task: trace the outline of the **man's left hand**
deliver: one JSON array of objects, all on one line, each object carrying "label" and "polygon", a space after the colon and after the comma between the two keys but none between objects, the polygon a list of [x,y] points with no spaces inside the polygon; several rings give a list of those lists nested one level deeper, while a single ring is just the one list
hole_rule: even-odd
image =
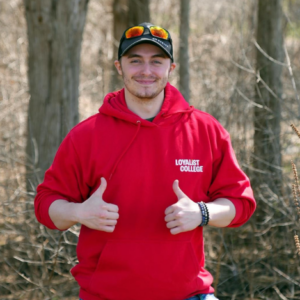
[{"label": "man's left hand", "polygon": [[174,180],[173,187],[174,192],[178,198],[178,202],[168,207],[165,211],[166,216],[165,221],[167,222],[167,226],[170,230],[171,234],[177,234],[182,232],[189,231],[194,229],[200,225],[202,221],[202,217],[200,209],[198,204],[193,201],[180,189],[178,180]]}]

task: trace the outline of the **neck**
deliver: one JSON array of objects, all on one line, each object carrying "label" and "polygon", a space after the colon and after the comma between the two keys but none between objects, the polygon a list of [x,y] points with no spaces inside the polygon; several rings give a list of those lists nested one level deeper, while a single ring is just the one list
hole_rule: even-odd
[{"label": "neck", "polygon": [[164,100],[164,89],[154,98],[139,98],[131,94],[125,87],[125,99],[128,109],[143,119],[146,119],[154,117],[158,114],[160,110]]}]

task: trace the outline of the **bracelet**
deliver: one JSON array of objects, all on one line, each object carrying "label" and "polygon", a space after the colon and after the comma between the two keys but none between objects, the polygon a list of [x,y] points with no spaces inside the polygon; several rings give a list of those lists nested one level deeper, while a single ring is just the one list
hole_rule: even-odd
[{"label": "bracelet", "polygon": [[202,217],[202,221],[200,225],[198,226],[204,226],[208,225],[209,219],[209,212],[206,204],[202,201],[201,202],[197,202],[200,208],[201,213]]}]

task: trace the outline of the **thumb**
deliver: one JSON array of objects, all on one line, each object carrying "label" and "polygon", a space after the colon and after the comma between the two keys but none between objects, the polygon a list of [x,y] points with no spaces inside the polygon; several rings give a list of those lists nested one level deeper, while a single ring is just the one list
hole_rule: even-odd
[{"label": "thumb", "polygon": [[102,198],[103,194],[105,191],[107,186],[107,182],[105,178],[103,177],[101,177],[101,181],[100,185],[97,190],[96,190],[94,194],[95,194],[100,197]]},{"label": "thumb", "polygon": [[186,196],[180,188],[179,185],[179,180],[175,180],[173,183],[173,190],[176,195],[178,198],[178,200],[184,197],[186,197]]}]

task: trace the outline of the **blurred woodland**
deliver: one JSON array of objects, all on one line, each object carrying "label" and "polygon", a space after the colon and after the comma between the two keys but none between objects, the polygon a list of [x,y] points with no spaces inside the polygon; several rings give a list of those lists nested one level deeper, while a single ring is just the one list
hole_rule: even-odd
[{"label": "blurred woodland", "polygon": [[294,174],[300,165],[300,138],[291,127],[300,128],[300,0],[183,0],[179,1],[163,0],[70,0],[66,1],[48,0],[0,0],[0,299],[18,299],[41,300],[78,299],[79,287],[68,270],[77,263],[76,247],[80,226],[75,226],[64,232],[50,231],[35,220],[33,204],[37,184],[42,181],[44,172],[49,166],[62,139],[75,124],[96,113],[107,93],[122,87],[112,63],[117,57],[117,47],[122,32],[130,26],[147,20],[171,31],[177,67],[169,82],[180,89],[190,104],[213,115],[229,131],[239,163],[251,179],[258,205],[257,211],[249,222],[240,228],[221,229],[207,228],[205,234],[206,268],[214,275],[216,294],[220,300],[300,299],[300,262],[293,236],[300,233],[299,206],[300,189]]}]

